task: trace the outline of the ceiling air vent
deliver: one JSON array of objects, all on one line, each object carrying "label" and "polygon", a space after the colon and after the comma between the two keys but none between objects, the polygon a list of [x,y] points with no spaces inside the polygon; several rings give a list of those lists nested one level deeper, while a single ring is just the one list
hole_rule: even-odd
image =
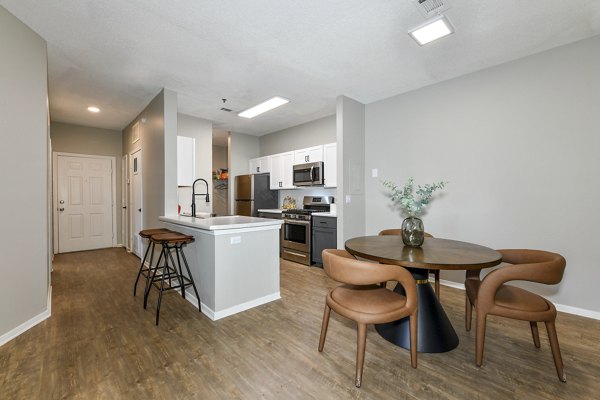
[{"label": "ceiling air vent", "polygon": [[429,18],[440,14],[450,8],[450,6],[447,1],[437,0],[410,0],[417,8],[421,15],[425,18]]},{"label": "ceiling air vent", "polygon": [[228,108],[223,107],[219,109],[226,112],[230,112],[233,110]]}]

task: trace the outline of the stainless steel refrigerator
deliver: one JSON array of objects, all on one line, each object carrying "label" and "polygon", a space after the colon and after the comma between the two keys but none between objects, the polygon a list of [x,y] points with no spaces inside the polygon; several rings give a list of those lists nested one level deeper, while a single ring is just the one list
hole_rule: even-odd
[{"label": "stainless steel refrigerator", "polygon": [[270,190],[270,178],[269,174],[251,174],[247,175],[240,175],[235,177],[235,215],[250,216],[258,216],[258,209],[273,209],[278,208],[278,191],[274,190]]}]

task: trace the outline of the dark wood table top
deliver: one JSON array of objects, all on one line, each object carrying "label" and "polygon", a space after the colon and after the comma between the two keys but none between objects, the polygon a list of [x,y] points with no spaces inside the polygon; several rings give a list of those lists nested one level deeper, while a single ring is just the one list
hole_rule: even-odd
[{"label": "dark wood table top", "polygon": [[448,270],[457,270],[478,269],[490,267],[500,264],[501,260],[501,254],[493,249],[471,243],[445,239],[433,238],[425,238],[424,244],[419,248],[404,246],[401,236],[388,235],[384,236],[371,236],[359,237],[348,240],[345,245],[346,250],[355,256],[387,264],[394,264],[414,268]]}]

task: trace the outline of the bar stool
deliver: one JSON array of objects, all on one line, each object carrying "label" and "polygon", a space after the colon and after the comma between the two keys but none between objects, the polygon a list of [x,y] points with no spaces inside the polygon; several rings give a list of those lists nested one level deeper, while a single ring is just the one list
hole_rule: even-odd
[{"label": "bar stool", "polygon": [[[159,316],[163,292],[174,289],[180,289],[182,297],[185,299],[186,293],[186,287],[192,286],[198,302],[198,308],[201,313],[201,300],[188,265],[187,260],[183,251],[183,247],[190,243],[194,242],[194,237],[171,231],[167,233],[158,233],[150,236],[150,242],[154,244],[158,244],[162,246],[161,254],[154,268],[152,269],[151,278],[147,280],[147,283],[144,295],[144,310],[147,306],[147,302],[151,286],[157,287],[159,294],[156,313],[156,325],[159,325]],[[183,273],[181,260],[182,260],[188,275],[186,277]],[[176,262],[172,255],[174,250],[178,262]],[[165,279],[168,279],[168,286],[165,286]],[[172,279],[177,279],[175,284]],[[161,266],[161,259],[164,261]],[[160,269],[160,275],[157,274]]]},{"label": "bar stool", "polygon": [[[151,272],[152,261],[154,254],[155,244],[149,241],[146,251],[142,260],[140,266],[135,282],[133,291],[133,295],[136,296],[138,282],[142,274],[148,281],[150,270]],[[139,231],[139,236],[143,239],[148,239],[154,234],[166,233],[171,232],[169,229],[163,228],[158,228],[154,229],[148,229]],[[149,253],[150,251],[150,260],[148,266],[149,267],[145,267],[145,262]]]}]

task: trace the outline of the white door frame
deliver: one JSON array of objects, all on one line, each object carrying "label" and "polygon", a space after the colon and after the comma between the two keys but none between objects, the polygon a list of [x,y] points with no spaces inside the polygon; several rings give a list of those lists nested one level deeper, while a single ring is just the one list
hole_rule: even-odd
[{"label": "white door frame", "polygon": [[131,251],[129,244],[129,213],[129,176],[128,172],[129,168],[129,154],[122,155],[121,167],[122,166],[121,172],[122,184],[121,190],[122,188],[122,205],[121,214],[122,236],[122,245],[127,251]]},{"label": "white door frame", "polygon": [[53,152],[52,186],[53,190],[52,198],[54,225],[54,253],[58,255],[59,244],[58,201],[57,196],[58,156],[63,156],[102,159],[107,159],[111,160],[111,179],[112,183],[111,187],[112,215],[112,246],[116,248],[117,244],[116,201],[116,158],[113,156],[103,156],[84,154],[60,152]]},{"label": "white door frame", "polygon": [[[128,166],[127,166],[129,174],[128,208],[127,207],[129,218],[129,227],[128,231],[129,235],[129,251],[135,254],[134,249],[134,234],[133,230],[134,224],[134,209],[133,205],[134,197],[132,193],[134,189],[133,184],[133,169],[130,165],[133,158],[133,154],[140,152],[140,159],[142,159],[143,153],[141,147],[135,149],[128,154]],[[143,190],[144,192],[143,179],[143,175],[144,165],[142,160],[141,166],[142,170],[141,169],[140,173],[141,196],[140,203],[142,211],[140,225],[143,230],[144,222],[144,218],[143,217],[144,213]]]}]

